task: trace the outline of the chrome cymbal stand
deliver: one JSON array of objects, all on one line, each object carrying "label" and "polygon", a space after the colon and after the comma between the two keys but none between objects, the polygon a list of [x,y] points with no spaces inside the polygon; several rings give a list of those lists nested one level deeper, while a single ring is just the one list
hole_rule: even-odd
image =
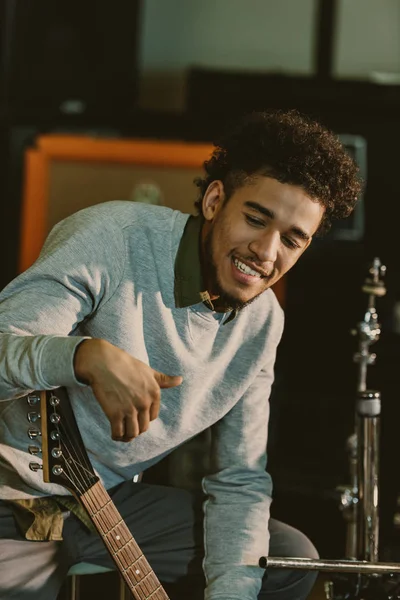
[{"label": "chrome cymbal stand", "polygon": [[377,297],[382,297],[386,292],[383,281],[386,270],[378,258],[374,258],[361,290],[368,295],[368,303],[364,318],[351,333],[358,337],[358,349],[354,356],[354,361],[359,365],[357,383],[357,397],[355,415],[355,432],[347,441],[351,484],[342,490],[341,507],[347,523],[345,556],[349,559],[364,560],[376,563],[378,559],[379,521],[378,509],[379,489],[379,438],[381,403],[380,392],[367,389],[367,366],[375,364],[376,354],[370,352],[370,346],[378,341],[381,332],[375,305]]},{"label": "chrome cymbal stand", "polygon": [[357,392],[356,415],[355,419],[356,423],[358,475],[357,532],[357,559],[374,562],[378,562],[379,522],[378,506],[379,496],[379,445],[381,402],[381,396],[379,391],[367,390],[367,367],[375,363],[376,355],[369,352],[369,347],[379,339],[381,331],[375,306],[376,298],[385,295],[386,291],[382,280],[386,272],[386,268],[381,263],[379,259],[375,258],[362,288],[363,292],[368,294],[368,306],[363,321],[358,324],[357,330],[359,342],[359,349],[353,358],[359,365]]},{"label": "chrome cymbal stand", "polygon": [[376,257],[369,270],[368,275],[361,290],[368,295],[368,303],[364,318],[357,326],[353,334],[358,336],[358,350],[354,356],[355,362],[359,365],[357,385],[357,395],[354,434],[349,438],[347,446],[350,459],[351,485],[342,490],[342,502],[347,522],[346,560],[333,560],[269,557],[261,557],[259,565],[264,568],[284,568],[314,570],[341,573],[343,578],[326,582],[325,590],[327,600],[400,600],[400,582],[392,577],[400,574],[400,563],[378,563],[379,519],[378,509],[379,493],[379,432],[381,405],[380,391],[367,389],[367,367],[375,363],[376,355],[370,352],[370,346],[379,339],[381,331],[375,304],[376,298],[385,295],[386,291],[383,282],[386,269]]}]

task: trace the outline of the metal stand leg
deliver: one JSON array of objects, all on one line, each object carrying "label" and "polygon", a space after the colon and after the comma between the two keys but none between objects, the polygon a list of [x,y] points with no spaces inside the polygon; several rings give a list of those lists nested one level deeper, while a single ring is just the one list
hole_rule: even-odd
[{"label": "metal stand leg", "polygon": [[80,577],[77,575],[71,575],[69,578],[69,592],[68,596],[69,600],[79,600],[80,582]]},{"label": "metal stand leg", "polygon": [[120,581],[119,596],[119,600],[130,600],[131,597],[130,592],[126,585],[124,581],[121,576]]}]

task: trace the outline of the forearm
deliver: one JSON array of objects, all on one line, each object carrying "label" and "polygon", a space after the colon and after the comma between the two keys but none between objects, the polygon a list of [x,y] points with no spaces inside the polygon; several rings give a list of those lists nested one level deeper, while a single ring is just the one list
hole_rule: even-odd
[{"label": "forearm", "polygon": [[31,389],[41,389],[62,386],[79,385],[73,371],[73,358],[76,346],[83,338],[70,335],[78,330],[78,325],[88,319],[112,295],[119,284],[124,262],[124,242],[119,234],[119,230],[110,219],[105,224],[100,216],[79,214],[68,219],[53,229],[37,262],[8,285],[0,294],[0,398],[6,399],[23,395]]},{"label": "forearm", "polygon": [[27,336],[2,333],[0,337],[0,400],[6,400],[21,396],[35,389],[50,389],[60,386],[66,386],[81,385],[75,377],[73,359],[77,345],[86,338],[78,337],[43,335]]},{"label": "forearm", "polygon": [[205,516],[205,550],[204,569],[207,581],[206,600],[232,598],[233,589],[241,600],[255,600],[260,589],[264,571],[258,567],[258,560],[264,553],[268,554],[269,541],[268,526],[272,485],[269,475],[265,472],[247,472],[236,469],[228,469],[215,475],[204,479],[203,486],[208,498],[204,506]]}]

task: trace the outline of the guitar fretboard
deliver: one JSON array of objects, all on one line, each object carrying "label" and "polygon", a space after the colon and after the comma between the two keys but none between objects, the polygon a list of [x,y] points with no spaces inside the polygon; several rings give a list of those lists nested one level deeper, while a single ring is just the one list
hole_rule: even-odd
[{"label": "guitar fretboard", "polygon": [[98,482],[80,497],[80,500],[102,538],[119,571],[136,600],[170,600],[148,562],[133,537],[102,483]]}]

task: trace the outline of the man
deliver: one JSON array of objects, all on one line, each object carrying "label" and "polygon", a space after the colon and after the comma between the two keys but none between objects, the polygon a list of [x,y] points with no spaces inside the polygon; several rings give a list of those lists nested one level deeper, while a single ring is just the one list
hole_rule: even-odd
[{"label": "man", "polygon": [[[0,478],[0,599],[54,600],[71,564],[82,561],[112,566],[100,539],[82,522],[82,515],[60,486],[43,483],[41,476],[29,469],[25,395],[31,390],[66,386],[89,457],[159,579],[188,586],[186,597],[194,598],[199,588],[207,600],[306,599],[315,579],[312,573],[271,570],[265,579],[257,561],[268,553],[283,556],[317,556],[313,545],[299,531],[269,519],[272,485],[265,469],[269,396],[276,350],[283,329],[283,313],[270,287],[296,263],[318,230],[325,228],[332,218],[350,214],[360,190],[356,166],[333,135],[319,125],[293,112],[251,115],[221,141],[205,165],[205,178],[199,180],[198,217],[191,217],[166,208],[123,202],[106,203],[77,213],[53,229],[37,262],[4,290],[0,299],[0,412]],[[212,432],[211,468],[204,480],[204,524],[199,517],[197,499],[190,492],[143,483],[133,484],[131,480],[187,440],[210,427]]]}]

